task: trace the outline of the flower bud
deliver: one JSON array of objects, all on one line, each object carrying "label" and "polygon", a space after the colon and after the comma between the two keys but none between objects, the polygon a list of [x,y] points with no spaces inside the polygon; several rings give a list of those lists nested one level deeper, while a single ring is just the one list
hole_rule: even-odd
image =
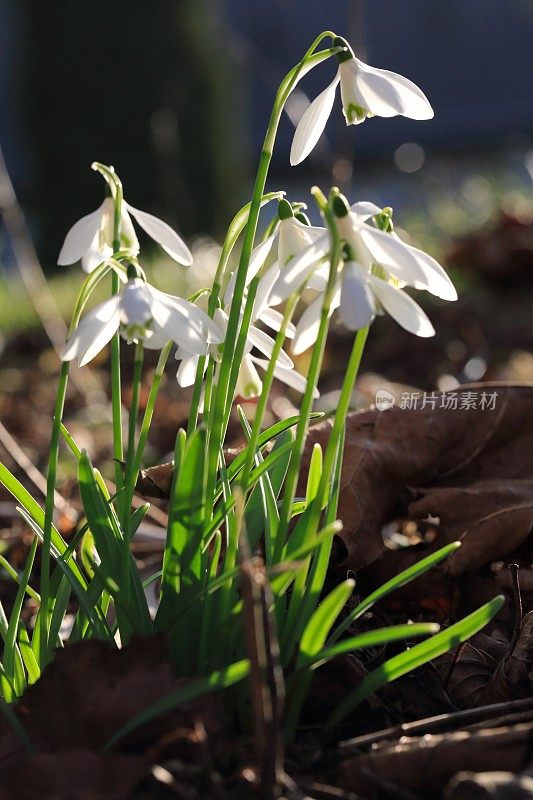
[{"label": "flower bud", "polygon": [[144,275],[140,267],[136,262],[130,261],[127,267],[127,276],[128,280],[144,279]]},{"label": "flower bud", "polygon": [[277,211],[279,219],[282,220],[288,219],[293,217],[294,213],[291,204],[285,199],[280,199],[278,203],[278,209]]},{"label": "flower bud", "polygon": [[343,37],[334,37],[332,44],[333,47],[342,47],[346,49],[336,54],[337,59],[339,63],[343,63],[353,58],[354,58],[354,53],[350,46],[347,42]]},{"label": "flower bud", "polygon": [[336,217],[341,218],[347,216],[350,212],[350,207],[348,202],[345,196],[341,194],[337,194],[333,199],[333,211]]},{"label": "flower bud", "polygon": [[311,223],[307,215],[302,211],[298,211],[295,215],[295,219],[307,226],[311,226]]}]

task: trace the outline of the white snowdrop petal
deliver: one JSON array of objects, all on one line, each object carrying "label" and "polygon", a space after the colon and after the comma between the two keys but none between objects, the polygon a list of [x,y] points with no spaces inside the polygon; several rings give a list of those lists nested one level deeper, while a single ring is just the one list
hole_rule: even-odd
[{"label": "white snowdrop petal", "polygon": [[143,339],[143,344],[145,349],[156,350],[161,350],[166,344],[170,338],[162,328],[153,320],[150,326],[151,335]]},{"label": "white snowdrop petal", "polygon": [[342,279],[342,287],[340,297],[340,316],[346,327],[351,330],[358,330],[370,325],[375,315],[375,305],[371,289],[366,280],[362,269],[355,262],[346,262],[343,268]]},{"label": "white snowdrop petal", "polygon": [[122,292],[120,308],[121,323],[127,325],[143,325],[150,320],[152,316],[151,305],[151,297],[149,291],[145,282],[141,278],[136,278],[128,281]]},{"label": "white snowdrop petal", "polygon": [[427,120],[434,117],[434,113],[428,99],[419,87],[414,83],[400,74],[385,70],[380,70],[396,87],[402,98],[404,108],[402,115],[415,120]]},{"label": "white snowdrop petal", "polygon": [[152,301],[152,313],[155,320],[165,332],[169,338],[192,354],[206,354],[208,347],[208,342],[201,324],[189,310],[181,308],[176,305],[166,304],[155,298]]},{"label": "white snowdrop petal", "polygon": [[294,166],[302,162],[314,148],[324,129],[332,109],[337,85],[339,81],[339,74],[338,72],[331,84],[311,103],[302,116],[296,129],[291,148],[290,163]]},{"label": "white snowdrop petal", "polygon": [[375,115],[383,117],[390,117],[403,114],[404,108],[404,101],[401,87],[392,81],[377,68],[359,69],[355,86],[355,92],[358,104],[367,109]]},{"label": "white snowdrop petal", "polygon": [[363,221],[365,221],[371,217],[380,214],[382,210],[379,206],[369,201],[361,201],[354,203],[351,207],[351,211],[359,217]]},{"label": "white snowdrop petal", "polygon": [[330,266],[329,262],[322,262],[308,279],[306,286],[311,289],[319,291],[323,291],[326,289],[329,277]]},{"label": "white snowdrop petal", "polygon": [[296,255],[303,251],[312,243],[313,239],[309,232],[310,228],[293,217],[280,222],[279,232],[278,255],[278,264],[282,268]]},{"label": "white snowdrop petal", "polygon": [[413,119],[422,120],[433,118],[433,110],[427,98],[417,85],[400,74],[387,70],[372,67],[356,59],[358,68],[357,85],[360,95],[366,99],[368,109],[379,116],[392,116],[399,114]]},{"label": "white snowdrop petal", "polygon": [[[128,209],[130,208],[124,200],[121,210],[121,222],[120,235],[121,247],[126,249],[134,255],[137,255],[140,251],[140,247],[136,233]],[[111,210],[107,210],[107,216],[109,231],[107,235],[108,242],[111,242],[113,238],[113,209],[110,200]]]},{"label": "white snowdrop petal", "polygon": [[279,275],[280,271],[276,261],[265,273],[260,279],[258,285],[252,315],[252,320],[257,320],[262,319],[263,315],[270,304],[270,297],[272,289]]},{"label": "white snowdrop petal", "polygon": [[300,318],[296,326],[296,334],[291,347],[291,352],[295,355],[299,355],[313,345],[316,341],[320,324],[321,311],[323,303],[323,298],[320,294],[307,307]]},{"label": "white snowdrop petal", "polygon": [[[254,326],[250,326],[247,337],[249,342],[264,354],[270,357],[272,354],[275,343],[274,339],[263,331]],[[289,369],[293,367],[293,362],[285,352],[282,349],[278,357],[278,362]]]},{"label": "white snowdrop petal", "polygon": [[[251,281],[257,274],[266,260],[278,235],[278,230],[277,230],[252,250],[245,280],[245,286],[248,286]],[[231,302],[235,288],[237,276],[237,269],[231,275],[224,296],[224,304],[228,306]]]},{"label": "white snowdrop petal", "polygon": [[370,276],[370,281],[373,292],[383,307],[396,321],[401,327],[414,334],[421,337],[430,337],[434,335],[435,331],[430,321],[424,312],[412,298],[401,290],[374,276]]},{"label": "white snowdrop petal", "polygon": [[181,315],[190,320],[195,325],[197,329],[202,330],[204,338],[210,343],[220,343],[223,338],[223,332],[215,320],[211,319],[208,315],[194,304],[187,300],[162,292],[147,284],[148,290],[153,298],[159,301],[162,305],[171,309],[176,309]]},{"label": "white snowdrop petal", "polygon": [[235,392],[236,396],[247,399],[261,395],[262,390],[262,383],[259,375],[253,363],[252,359],[248,354],[243,357],[237,380]]},{"label": "white snowdrop petal", "polygon": [[358,234],[363,244],[367,249],[372,260],[385,268],[398,278],[417,288],[426,288],[427,282],[427,271],[408,247],[394,234],[387,233],[371,227],[364,223],[360,226]]},{"label": "white snowdrop petal", "polygon": [[[303,394],[306,390],[307,382],[306,378],[293,369],[285,369],[277,364],[274,369],[274,375],[277,379],[299,392]],[[250,358],[257,364],[267,370],[269,362],[252,356]],[[320,395],[319,391],[315,387],[313,391],[313,398],[317,399]]]},{"label": "white snowdrop petal", "polygon": [[270,299],[271,305],[276,305],[286,299],[309,279],[310,275],[316,268],[317,264],[327,251],[329,244],[329,234],[326,232],[305,250],[300,254],[291,260],[287,266],[281,270],[280,275],[273,288]]},{"label": "white snowdrop petal", "polygon": [[81,259],[91,247],[95,238],[98,234],[105,206],[103,202],[100,207],[95,211],[77,221],[68,232],[66,236],[58,258],[58,265],[63,266],[75,263]]},{"label": "white snowdrop petal", "polygon": [[69,361],[78,356],[82,359],[89,349],[101,330],[111,324],[112,329],[107,341],[101,345],[100,349],[107,343],[119,325],[119,313],[120,295],[116,295],[96,306],[83,317],[75,330],[67,341],[61,355],[62,360]]},{"label": "white snowdrop petal", "polygon": [[[280,331],[283,319],[283,315],[275,309],[267,308],[261,313],[260,321],[275,331]],[[290,321],[286,326],[286,337],[292,339],[295,335],[295,325]]]},{"label": "white snowdrop petal", "polygon": [[167,223],[153,215],[135,208],[128,204],[125,204],[128,210],[143,230],[166,251],[169,256],[179,263],[189,267],[192,264],[193,260],[190,250],[181,238]]},{"label": "white snowdrop petal", "polygon": [[82,367],[91,361],[109,342],[119,327],[119,314],[118,310],[109,321],[102,325],[94,339],[84,353],[82,347],[80,353],[79,366]]},{"label": "white snowdrop petal", "polygon": [[454,301],[458,299],[457,291],[449,277],[443,268],[433,257],[421,250],[409,245],[405,245],[417,261],[424,271],[426,276],[426,285],[420,285],[415,288],[424,288],[439,298],[450,301]]},{"label": "white snowdrop petal", "polygon": [[113,248],[107,245],[101,246],[99,232],[97,232],[87,251],[82,257],[81,264],[84,271],[89,274],[107,258],[113,255]]},{"label": "white snowdrop petal", "polygon": [[184,388],[194,385],[199,359],[199,355],[194,355],[182,360],[177,371],[177,380],[179,385]]}]

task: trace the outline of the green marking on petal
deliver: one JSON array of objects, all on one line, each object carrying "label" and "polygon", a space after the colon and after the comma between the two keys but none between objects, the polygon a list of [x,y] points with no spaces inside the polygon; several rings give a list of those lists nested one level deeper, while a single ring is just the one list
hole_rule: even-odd
[{"label": "green marking on petal", "polygon": [[361,121],[368,117],[375,116],[366,109],[358,105],[353,103],[349,103],[347,107],[344,107],[344,113],[346,120],[348,124],[353,124]]}]

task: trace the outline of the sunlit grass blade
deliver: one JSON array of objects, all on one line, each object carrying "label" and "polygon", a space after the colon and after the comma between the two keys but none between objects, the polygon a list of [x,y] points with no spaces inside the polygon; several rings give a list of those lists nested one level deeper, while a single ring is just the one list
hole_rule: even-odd
[{"label": "sunlit grass blade", "polygon": [[[81,571],[72,556],[69,560],[64,559],[63,555],[67,549],[67,546],[58,533],[55,539],[53,529],[51,554],[70,584],[93,629],[94,634],[99,638],[110,638],[110,633],[106,621],[99,617],[93,604],[90,600],[87,593],[87,584]],[[18,511],[41,541],[43,540],[43,533],[42,528],[24,509],[18,508]]]},{"label": "sunlit grass blade", "polygon": [[54,595],[54,604],[50,622],[49,635],[49,646],[52,650],[56,647],[61,644],[60,635],[60,631],[64,621],[71,594],[71,588],[65,576],[63,575],[58,588]]},{"label": "sunlit grass blade", "polygon": [[34,562],[38,541],[37,536],[32,541],[13,606],[6,635],[3,656],[3,664],[7,676],[12,678],[15,689],[20,696],[26,685],[26,678],[22,663],[22,659],[17,641],[21,613],[26,589]]},{"label": "sunlit grass blade", "polygon": [[298,668],[311,659],[323,646],[329,632],[352,593],[356,582],[352,579],[347,579],[332,590],[322,601],[312,615],[305,627],[301,638],[296,666]]},{"label": "sunlit grass blade", "polygon": [[[156,618],[156,630],[168,630],[169,621],[203,586],[205,578],[204,567],[207,563],[207,556],[202,549],[205,514],[205,482],[204,478],[206,439],[206,428],[200,425],[186,442],[174,482],[170,501],[168,529],[164,556],[160,606]],[[185,674],[195,668],[198,649],[201,607],[195,605],[182,620],[179,631],[173,630],[171,634],[171,650],[176,663]]]},{"label": "sunlit grass blade", "polygon": [[118,731],[114,734],[105,747],[106,750],[112,749],[118,742],[138,728],[151,720],[176,708],[194,699],[210,692],[226,688],[243,680],[249,673],[249,660],[241,660],[221,670],[216,671],[206,677],[186,683],[170,694],[164,697],[137,715]]},{"label": "sunlit grass blade", "polygon": [[[216,636],[213,636],[213,631],[217,630],[213,625],[215,618],[215,598],[213,593],[206,592],[202,604],[202,608],[200,621],[201,627],[199,646],[198,665],[198,669],[202,674],[208,668],[210,661],[210,655],[213,651],[213,646]],[[218,570],[221,551],[222,537],[219,531],[215,537],[212,547],[212,551],[209,556],[209,564],[207,574],[207,584],[216,578]]]},{"label": "sunlit grass blade", "polygon": [[29,685],[35,683],[39,678],[41,674],[41,670],[31,645],[27,630],[22,620],[19,620],[19,626],[17,644],[27,673]]},{"label": "sunlit grass blade", "polygon": [[[245,524],[251,552],[257,547],[262,531],[264,534],[265,562],[271,564],[274,558],[275,541],[279,523],[279,514],[276,501],[284,481],[288,466],[292,449],[293,437],[291,427],[276,438],[272,453],[286,446],[286,456],[277,460],[259,481],[249,498],[246,505],[245,516]],[[238,411],[246,438],[249,443],[252,431],[244,412],[239,405]],[[265,460],[259,450],[255,455],[255,464],[258,466]]]},{"label": "sunlit grass blade", "polygon": [[99,572],[105,584],[120,586],[120,601],[116,609],[122,642],[126,642],[133,632],[151,632],[151,620],[146,599],[135,563],[131,554],[129,544],[125,539],[109,497],[105,484],[98,471],[93,469],[91,462],[86,452],[82,451],[78,466],[78,479],[84,508],[100,559]]},{"label": "sunlit grass blade", "polygon": [[[261,433],[258,439],[258,448],[259,450],[282,433],[298,424],[299,416],[295,415],[286,419],[279,421]],[[244,465],[246,458],[246,451],[242,450],[235,458],[228,468],[228,477],[230,481],[235,478]],[[321,412],[313,412],[310,416],[312,419],[317,421],[325,415]]]},{"label": "sunlit grass blade", "polygon": [[382,686],[391,682],[422,665],[445,653],[452,648],[467,640],[481,629],[498,613],[506,600],[503,596],[499,595],[460,621],[404,652],[389,659],[365,677],[359,686],[349,694],[330,716],[326,723],[328,727],[338,724],[363,700]]},{"label": "sunlit grass blade", "polygon": [[408,624],[385,627],[355,635],[342,640],[331,646],[325,647],[306,658],[302,658],[297,668],[303,668],[316,669],[337,656],[361,649],[380,646],[391,642],[435,634],[441,629],[437,623],[413,623]]},{"label": "sunlit grass blade", "polygon": [[397,589],[402,587],[426,572],[446,558],[460,547],[461,543],[457,541],[445,546],[406,569],[379,587],[354,608],[335,629],[328,641],[328,646],[336,641],[339,637],[349,626],[378,601]]},{"label": "sunlit grass blade", "polygon": [[309,468],[306,489],[306,507],[316,497],[322,473],[323,457],[322,449],[319,443],[315,443],[313,447]]},{"label": "sunlit grass blade", "polygon": [[307,656],[299,655],[297,666],[287,682],[287,710],[285,722],[285,729],[286,737],[290,741],[294,736],[301,710],[313,679],[313,671],[339,655],[404,639],[410,639],[429,635],[438,631],[440,626],[430,623],[419,623],[421,624],[400,625],[369,631],[339,642],[330,648],[323,648]]}]

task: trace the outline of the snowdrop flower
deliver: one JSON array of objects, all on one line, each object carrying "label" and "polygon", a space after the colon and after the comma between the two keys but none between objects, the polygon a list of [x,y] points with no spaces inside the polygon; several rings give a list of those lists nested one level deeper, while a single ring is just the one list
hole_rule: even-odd
[{"label": "snowdrop flower", "polygon": [[146,348],[158,349],[171,339],[192,354],[207,353],[209,345],[222,341],[222,335],[217,325],[202,311],[189,301],[169,295],[154,288],[139,277],[137,269],[132,264],[128,270],[128,279],[121,292],[101,303],[85,315],[66,343],[61,356],[62,360],[69,361],[78,356],[80,366],[85,365],[94,358],[111,339],[117,330],[130,342],[142,341]]},{"label": "snowdrop flower", "polygon": [[[266,370],[273,352],[274,340],[264,332],[255,326],[250,324],[242,362],[240,368],[235,392],[235,396],[247,399],[261,395],[262,385],[256,366]],[[289,386],[303,393],[306,387],[306,379],[295,371],[293,363],[287,354],[282,350],[278,356],[274,370],[275,377]],[[190,386],[194,383],[199,359],[197,355],[193,355],[184,347],[179,347],[175,357],[182,360],[177,372],[177,379],[180,386],[185,387]],[[226,335],[229,316],[227,312],[218,308],[214,315],[214,322],[222,332]],[[216,361],[220,361],[221,355],[221,348],[211,345],[209,349],[210,354]],[[252,355],[251,350],[255,347],[268,358],[263,358]],[[320,396],[315,389],[315,397]],[[207,362],[204,366],[204,373],[207,366]]]},{"label": "snowdrop flower", "polygon": [[[88,274],[113,253],[114,202],[112,197],[106,197],[98,209],[77,221],[68,232],[58,258],[58,265],[68,265],[81,260],[83,268]],[[123,200],[121,211],[121,247],[135,257],[139,252],[139,243],[131,219],[131,215],[143,230],[166,251],[171,258],[188,267],[192,262],[192,255],[183,241],[167,223],[149,213],[136,209]]]},{"label": "snowdrop flower", "polygon": [[[257,274],[277,241],[277,260],[268,271],[279,272],[295,256],[304,251],[307,247],[324,233],[324,228],[314,227],[298,218],[307,219],[299,212],[295,212],[288,200],[282,199],[278,202],[278,213],[279,224],[274,232],[261,243],[252,251],[246,277],[247,286]],[[236,271],[231,277],[227,287],[224,299],[225,305],[229,304],[234,291],[236,279]]]},{"label": "snowdrop flower", "polygon": [[309,106],[298,123],[291,148],[290,163],[294,166],[303,161],[314,148],[325,127],[333,106],[337,86],[340,82],[343,111],[348,126],[358,124],[373,116],[390,117],[401,115],[417,120],[424,120],[433,118],[433,111],[429,102],[423,93],[414,83],[397,73],[372,67],[356,58],[352,50],[344,39],[337,37],[333,42],[334,46],[342,46],[346,49],[337,55],[339,66],[336,76],[332,82]]},{"label": "snowdrop flower", "polygon": [[[367,219],[382,220],[390,228],[390,209],[382,210],[369,202],[357,203],[350,208],[343,195],[334,199],[334,210],[340,235],[347,247],[348,255],[340,274],[340,281],[333,298],[332,309],[340,307],[341,317],[349,328],[354,330],[368,326],[376,314],[385,310],[405,329],[419,336],[433,336],[435,331],[422,309],[401,288],[407,285],[426,290],[444,300],[457,300],[456,290],[443,269],[430,255],[401,241],[393,231],[388,232],[368,224]],[[329,265],[321,263],[329,248],[328,236],[323,236],[291,263],[285,272],[281,274],[273,288],[270,299],[274,305],[287,297],[313,272],[313,288],[324,290],[328,279]],[[294,353],[301,353],[314,343],[318,330],[322,301],[318,296],[306,310],[297,325],[293,348]]]}]

